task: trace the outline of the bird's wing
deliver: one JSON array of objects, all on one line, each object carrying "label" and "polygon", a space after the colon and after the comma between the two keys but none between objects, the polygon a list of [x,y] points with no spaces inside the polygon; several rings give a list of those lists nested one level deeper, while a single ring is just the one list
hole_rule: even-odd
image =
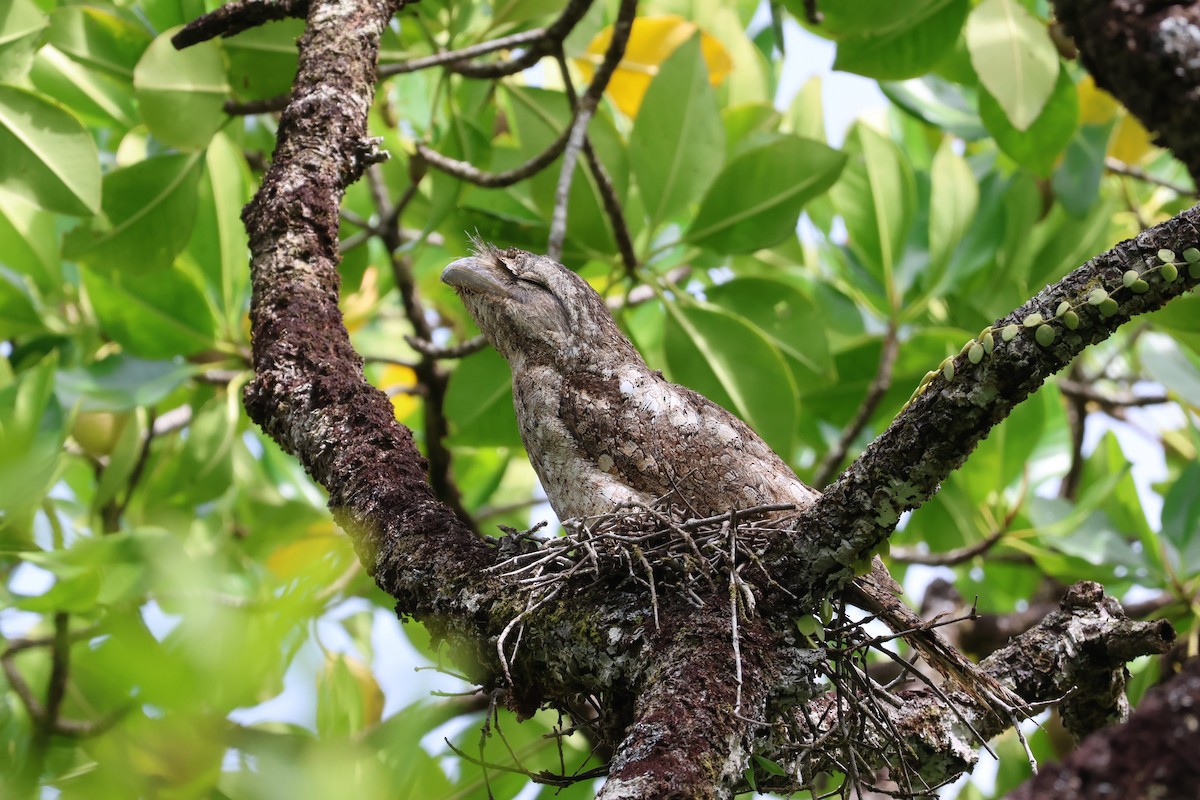
[{"label": "bird's wing", "polygon": [[696,392],[668,382],[641,366],[609,374],[577,373],[564,377],[558,415],[579,449],[595,461],[600,468],[646,495],[671,498],[697,517],[771,503],[793,503],[800,507],[809,505],[819,494],[803,484],[775,453],[740,419]]}]

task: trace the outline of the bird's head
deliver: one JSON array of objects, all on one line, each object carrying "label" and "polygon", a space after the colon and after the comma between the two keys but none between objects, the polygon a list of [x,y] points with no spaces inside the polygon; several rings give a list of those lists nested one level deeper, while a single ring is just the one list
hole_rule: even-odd
[{"label": "bird's head", "polygon": [[585,367],[599,359],[636,357],[636,351],[620,331],[599,294],[581,278],[554,260],[513,248],[502,250],[476,241],[476,254],[451,262],[442,273],[442,281],[455,288],[483,334],[515,369],[525,363],[552,364],[565,371]]}]

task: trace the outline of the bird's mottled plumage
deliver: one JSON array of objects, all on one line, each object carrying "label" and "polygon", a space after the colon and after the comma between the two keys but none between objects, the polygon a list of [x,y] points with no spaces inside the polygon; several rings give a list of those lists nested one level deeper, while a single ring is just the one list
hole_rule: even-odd
[{"label": "bird's mottled plumage", "polygon": [[[452,262],[441,278],[456,289],[485,336],[508,361],[512,370],[514,403],[523,440],[552,506],[562,519],[609,513],[624,502],[650,505],[663,499],[699,518],[764,504],[788,503],[804,509],[818,498],[742,420],[695,392],[669,382],[649,367],[616,325],[602,299],[584,280],[553,260],[514,249],[503,250],[480,244],[475,255]],[[870,572],[853,580],[848,597],[905,636],[932,665],[1005,717],[1024,701],[972,664],[894,596],[901,591],[877,557]]]},{"label": "bird's mottled plumage", "polygon": [[617,326],[600,296],[584,280],[551,259],[519,251],[481,247],[476,255],[453,262],[443,273],[443,281],[455,287],[485,336],[508,361],[512,369],[514,402],[522,438],[552,506],[562,519],[606,513],[623,503],[653,504],[664,497],[698,517],[769,503],[811,504],[819,494],[799,481],[785,463],[740,419],[699,394],[665,380],[659,372],[651,370]]}]

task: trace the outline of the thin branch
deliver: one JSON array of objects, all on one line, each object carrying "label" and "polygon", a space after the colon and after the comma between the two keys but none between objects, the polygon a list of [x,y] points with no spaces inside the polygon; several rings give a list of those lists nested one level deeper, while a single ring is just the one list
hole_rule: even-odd
[{"label": "thin branch", "polygon": [[[566,149],[580,117],[590,117],[619,62],[630,33],[637,6],[636,0],[623,0],[614,26],[613,37],[603,61],[597,70],[590,85],[577,106],[570,125],[542,152],[518,167],[499,173],[486,172],[467,162],[451,158],[431,149],[419,140],[416,144],[416,153],[433,167],[460,179],[484,188],[503,188],[530,177],[550,165]],[[587,118],[581,123],[586,127]]]},{"label": "thin branch", "polygon": [[1002,540],[1007,532],[1007,525],[994,531],[981,541],[967,546],[940,553],[922,553],[915,549],[905,548],[892,548],[890,555],[890,560],[904,564],[920,564],[928,566],[954,566],[965,562],[985,553]]},{"label": "thin branch", "polygon": [[172,37],[172,43],[178,50],[219,36],[228,37],[261,25],[266,22],[279,20],[291,17],[304,17],[308,11],[309,0],[235,0],[192,21]]},{"label": "thin branch", "polygon": [[561,261],[563,246],[566,234],[570,187],[573,180],[578,155],[584,145],[587,127],[593,114],[593,109],[581,108],[577,112],[570,127],[567,145],[564,149],[559,178],[556,185],[555,198],[546,250],[547,257],[555,261]]},{"label": "thin branch", "polygon": [[269,113],[276,113],[282,111],[287,105],[290,100],[290,95],[284,94],[266,98],[241,102],[227,99],[222,108],[226,114],[233,116],[245,116]]},{"label": "thin branch", "polygon": [[495,173],[482,170],[468,162],[451,158],[430,148],[420,141],[415,142],[416,153],[426,160],[430,166],[465,181],[484,188],[505,188],[526,179],[546,168],[562,153],[569,139],[571,128],[568,127],[541,153],[533,157],[523,164],[503,172]]},{"label": "thin branch", "polygon": [[462,358],[483,350],[487,345],[487,339],[481,334],[465,340],[457,344],[440,347],[431,342],[413,337],[406,337],[407,343],[415,350],[434,359],[455,359]]},{"label": "thin branch", "polygon": [[[423,354],[413,368],[419,383],[424,389],[422,402],[426,454],[429,464],[429,477],[436,496],[462,520],[474,529],[470,514],[463,504],[461,492],[454,480],[452,470],[452,454],[444,442],[449,433],[444,407],[449,378],[433,359]],[[410,258],[398,253],[403,243],[398,221],[404,209],[416,195],[419,178],[413,180],[394,206],[390,204],[382,174],[376,165],[365,172],[378,215],[385,221],[380,231],[384,244],[389,250],[393,276],[407,317],[413,328],[415,338],[427,340],[432,337],[433,331],[428,321],[413,278]]]},{"label": "thin branch", "polygon": [[613,27],[612,37],[601,64],[587,90],[576,105],[574,118],[570,127],[555,195],[555,200],[546,254],[555,261],[561,260],[562,248],[566,233],[569,192],[579,152],[585,146],[587,126],[612,75],[623,58],[637,10],[637,0],[622,0]]},{"label": "thin branch", "polygon": [[1058,380],[1058,387],[1064,394],[1081,399],[1099,406],[1105,410],[1133,407],[1142,407],[1165,404],[1173,402],[1171,398],[1165,394],[1137,395],[1131,393],[1110,395],[1099,391],[1093,384],[1069,379]]},{"label": "thin branch", "polygon": [[839,440],[822,461],[813,478],[814,486],[824,486],[837,471],[846,455],[850,446],[866,426],[885,395],[891,386],[893,369],[898,353],[898,333],[896,320],[892,317],[889,321],[882,343],[882,347],[876,372],[852,421],[843,432]]},{"label": "thin branch", "polygon": [[[902,514],[930,497],[947,475],[959,467],[978,442],[1051,375],[1066,367],[1082,350],[1104,340],[1134,316],[1156,310],[1200,284],[1200,272],[1185,264],[1165,271],[1156,254],[1163,251],[1183,252],[1200,242],[1200,208],[1192,208],[1100,254],[989,326],[980,348],[966,347],[927,376],[911,402],[867,449],[797,520],[797,537],[771,545],[764,558],[770,560],[781,549],[775,579],[797,592],[796,600],[773,594],[763,599],[765,604],[781,603],[801,611],[854,577],[850,564],[869,553],[894,530]],[[1144,278],[1144,294],[1125,287],[1123,275],[1131,268]],[[1065,301],[1073,312],[1071,328],[1055,314]],[[1104,310],[1092,303],[1103,291]],[[1033,328],[1049,328],[1039,338]]]},{"label": "thin branch", "polygon": [[468,77],[479,78],[498,78],[517,73],[537,63],[541,58],[557,49],[587,12],[593,0],[569,0],[561,15],[545,29],[545,35],[519,56],[508,60],[488,63],[452,63],[450,67],[454,72]]},{"label": "thin branch", "polygon": [[1105,158],[1104,165],[1107,170],[1112,173],[1126,176],[1170,190],[1182,196],[1194,196],[1198,193],[1195,188],[1172,182],[1155,176],[1138,167],[1126,163],[1114,157],[1109,156]]},{"label": "thin branch", "polygon": [[[583,151],[600,193],[604,208],[627,275],[633,277],[636,273],[638,261],[622,206],[611,177],[596,153],[589,138],[585,136],[583,144]],[[554,54],[569,102],[574,109],[578,101],[577,97],[564,54],[561,48]]]},{"label": "thin branch", "polygon": [[517,47],[544,39],[547,35],[548,28],[536,28],[450,51],[442,51],[434,54],[397,63],[381,65],[378,70],[379,77],[384,78],[399,74],[409,73],[436,66],[465,60],[500,50]]}]

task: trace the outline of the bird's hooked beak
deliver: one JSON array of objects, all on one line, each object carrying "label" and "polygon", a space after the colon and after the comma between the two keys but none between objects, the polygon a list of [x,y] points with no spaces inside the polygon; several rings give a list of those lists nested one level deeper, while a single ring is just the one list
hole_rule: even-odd
[{"label": "bird's hooked beak", "polygon": [[443,282],[457,289],[506,298],[513,296],[510,286],[513,280],[512,274],[500,264],[477,256],[469,256],[452,261],[444,270],[441,276]]}]

